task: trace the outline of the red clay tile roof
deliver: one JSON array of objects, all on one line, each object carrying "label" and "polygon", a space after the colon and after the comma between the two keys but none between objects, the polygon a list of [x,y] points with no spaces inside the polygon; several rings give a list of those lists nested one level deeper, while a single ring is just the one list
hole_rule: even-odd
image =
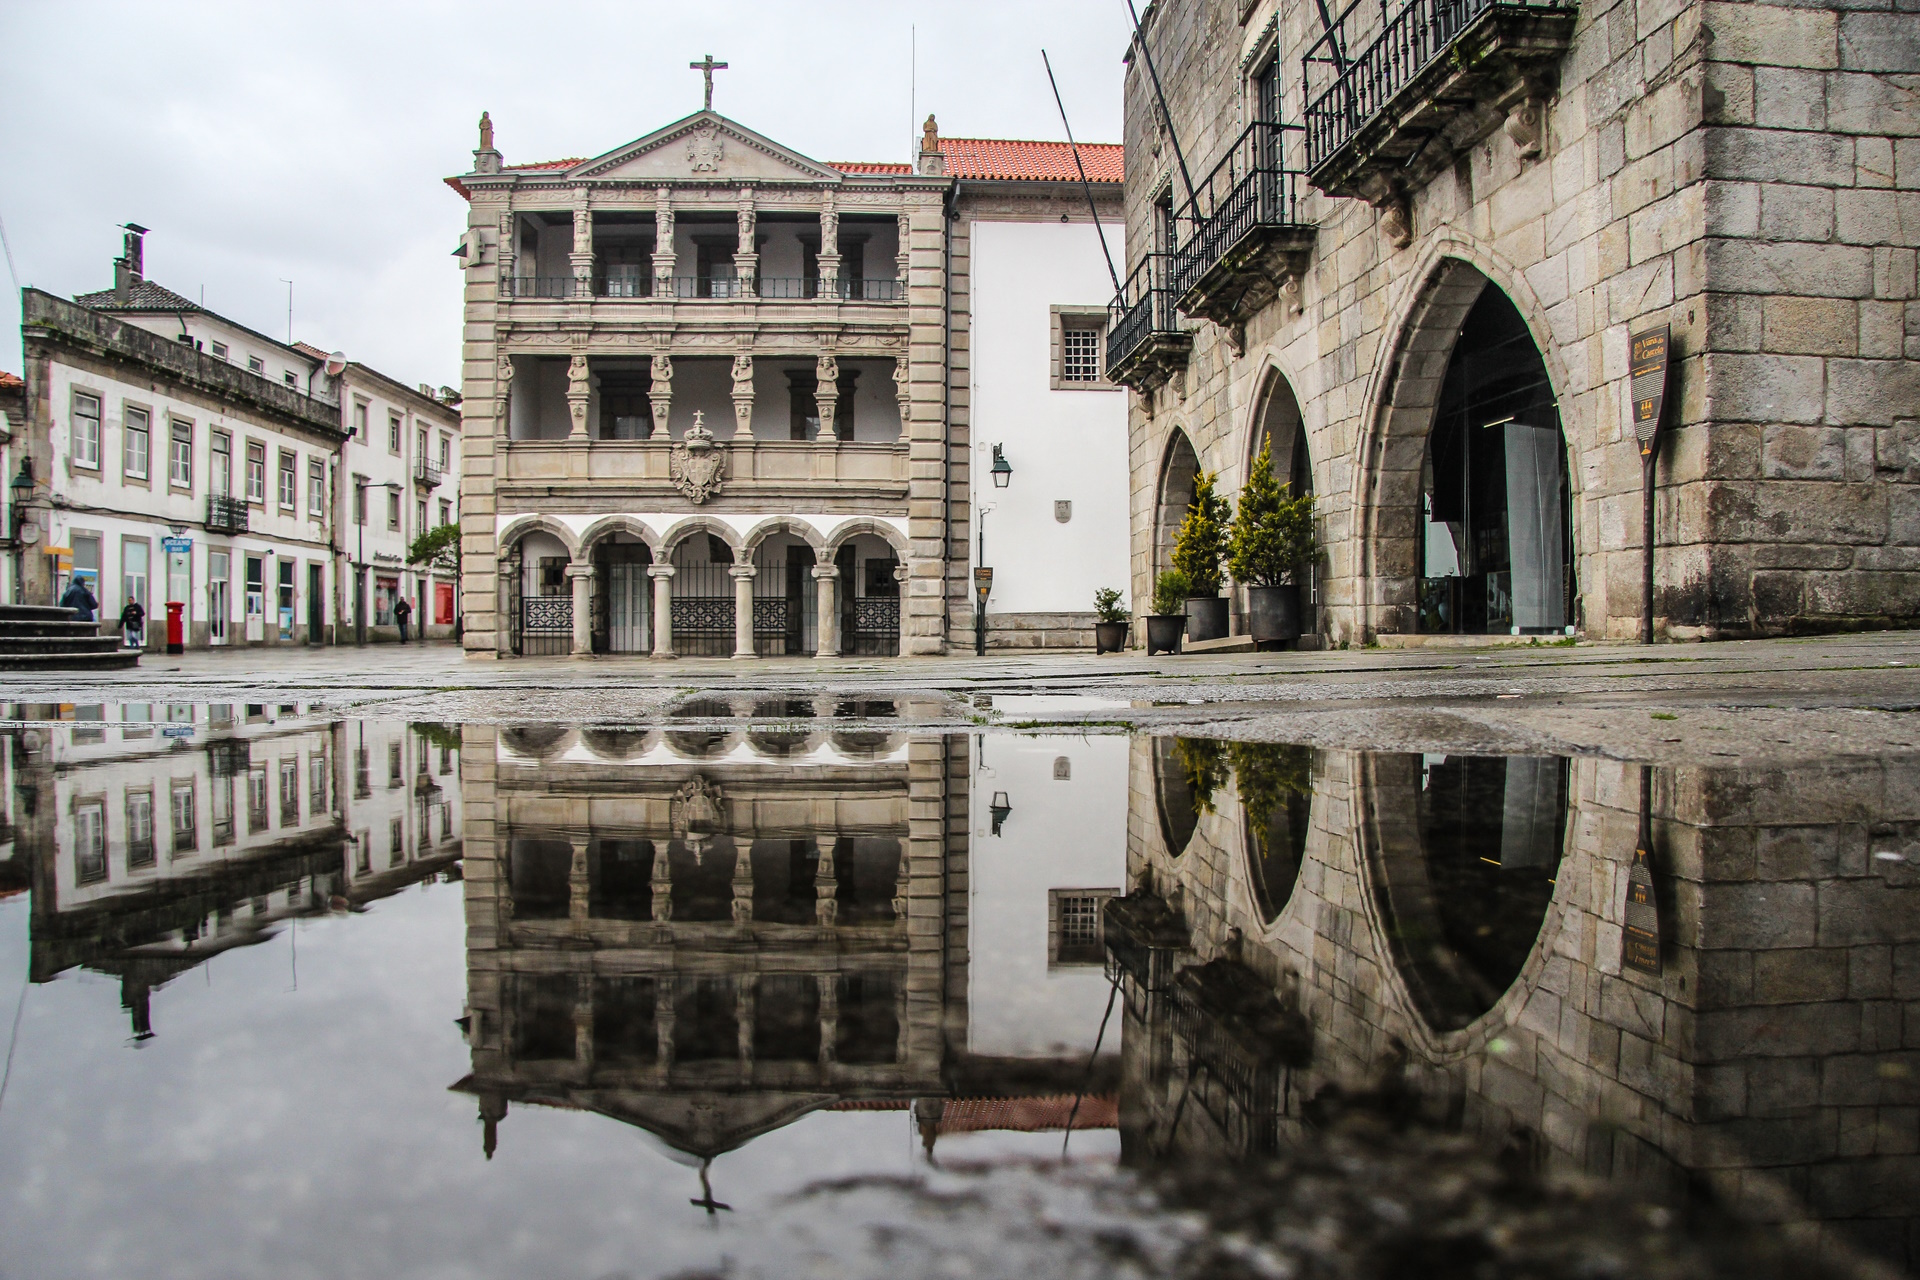
[{"label": "red clay tile roof", "polygon": [[24,388],[24,383],[21,378],[5,371],[0,371],[0,390],[15,390]]},{"label": "red clay tile roof", "polygon": [[[1064,142],[957,138],[940,138],[939,143],[949,177],[982,180],[1078,181],[1073,148]],[[1117,183],[1124,181],[1124,147],[1118,144],[1078,144],[1079,156],[1089,182]]]},{"label": "red clay tile roof", "polygon": [[[1077,181],[1080,175],[1074,160],[1074,148],[1063,142],[997,139],[941,138],[939,144],[949,177],[973,180],[1016,181]],[[1089,181],[1118,184],[1124,181],[1124,147],[1119,144],[1079,143],[1079,157]],[[893,162],[828,162],[828,167],[853,176],[903,176],[913,173],[913,165]],[[567,169],[582,162],[582,157],[504,166],[506,172],[552,171]],[[465,198],[468,194],[458,178],[446,178],[446,183]]]},{"label": "red clay tile roof", "polygon": [[322,350],[304,341],[296,341],[292,345],[295,350],[310,357],[323,361],[329,358],[330,353]]}]

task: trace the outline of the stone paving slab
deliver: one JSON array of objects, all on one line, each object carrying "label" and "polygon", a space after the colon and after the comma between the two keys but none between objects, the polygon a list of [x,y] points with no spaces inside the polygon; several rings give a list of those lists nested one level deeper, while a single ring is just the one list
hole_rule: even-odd
[{"label": "stone paving slab", "polygon": [[1113,732],[1137,729],[1392,749],[1565,752],[1660,762],[1729,762],[1919,751],[1920,632],[1886,633],[1690,645],[1520,644],[1479,650],[1387,649],[1219,655],[1035,654],[888,659],[646,660],[641,658],[473,660],[451,644],[321,649],[266,648],[149,656],[133,671],[10,676],[0,684],[0,698],[20,704],[111,702],[302,702],[345,713],[470,722],[562,721],[617,724],[659,720],[687,701],[725,696],[751,715],[753,694],[896,698],[905,722],[955,727],[998,726]]}]

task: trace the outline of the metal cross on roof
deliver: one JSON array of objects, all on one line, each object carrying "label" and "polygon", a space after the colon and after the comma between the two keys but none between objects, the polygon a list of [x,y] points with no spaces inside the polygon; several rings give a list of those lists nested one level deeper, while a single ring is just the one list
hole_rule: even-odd
[{"label": "metal cross on roof", "polygon": [[705,84],[704,109],[711,110],[713,93],[713,72],[717,70],[728,69],[728,64],[724,62],[715,62],[710,53],[704,56],[704,61],[689,62],[689,68],[702,71]]}]

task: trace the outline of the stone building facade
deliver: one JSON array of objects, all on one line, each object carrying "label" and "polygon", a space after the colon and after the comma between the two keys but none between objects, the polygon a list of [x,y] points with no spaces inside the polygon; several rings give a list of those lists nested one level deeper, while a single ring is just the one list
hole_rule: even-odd
[{"label": "stone building facade", "polygon": [[[1917,121],[1901,78],[1920,69],[1914,17],[1873,6],[1629,2],[1283,5],[1276,0],[1156,0],[1130,53],[1126,90],[1128,261],[1143,274],[1120,304],[1112,375],[1134,387],[1131,427],[1133,588],[1142,600],[1166,556],[1196,468],[1217,473],[1231,495],[1267,437],[1281,478],[1314,491],[1324,546],[1313,627],[1331,643],[1405,643],[1421,633],[1576,631],[1591,637],[1633,637],[1642,627],[1643,481],[1629,386],[1629,335],[1668,327],[1671,365],[1655,469],[1654,629],[1672,639],[1908,623],[1920,610],[1920,545],[1912,442],[1920,425],[1920,303],[1915,302]],[[1173,128],[1168,132],[1142,52],[1152,54]]]},{"label": "stone building facade", "polygon": [[[930,117],[915,164],[821,164],[708,109],[596,158],[507,166],[485,120],[473,170],[449,181],[472,206],[462,250],[466,287],[463,519],[466,640],[469,655],[637,653],[658,657],[945,653],[952,632],[972,629],[973,474],[991,463],[971,440],[969,249],[975,225],[999,221],[1074,240],[1094,280],[1037,300],[1036,369],[1046,389],[1047,304],[1063,304],[1095,339],[1105,329],[1103,273],[1084,192],[1066,145],[940,138]],[[1031,616],[998,629],[1006,643],[1091,643],[1092,566],[1044,605],[1015,605]],[[1082,525],[1048,536],[1116,542],[1123,537],[1124,479],[1118,468],[1079,504],[1113,512],[1103,535]],[[1119,221],[1119,147],[1082,147],[1108,220]],[[1118,451],[1124,427],[1118,397],[1096,391],[1106,418],[1057,433]],[[1029,555],[1002,570],[1043,576],[1047,567]],[[1089,365],[1077,379],[1098,389],[1101,369]]]}]

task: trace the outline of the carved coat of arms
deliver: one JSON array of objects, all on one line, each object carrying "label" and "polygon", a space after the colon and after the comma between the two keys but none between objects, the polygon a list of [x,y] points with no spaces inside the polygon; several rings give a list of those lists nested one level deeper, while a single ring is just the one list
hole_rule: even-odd
[{"label": "carved coat of arms", "polygon": [[687,157],[692,169],[697,172],[717,170],[724,155],[724,140],[713,126],[706,126],[697,130],[690,136],[687,146]]},{"label": "carved coat of arms", "polygon": [[727,468],[727,453],[717,446],[711,433],[703,425],[703,411],[695,411],[695,422],[682,440],[674,443],[669,454],[669,477],[675,488],[698,506],[720,491]]}]

